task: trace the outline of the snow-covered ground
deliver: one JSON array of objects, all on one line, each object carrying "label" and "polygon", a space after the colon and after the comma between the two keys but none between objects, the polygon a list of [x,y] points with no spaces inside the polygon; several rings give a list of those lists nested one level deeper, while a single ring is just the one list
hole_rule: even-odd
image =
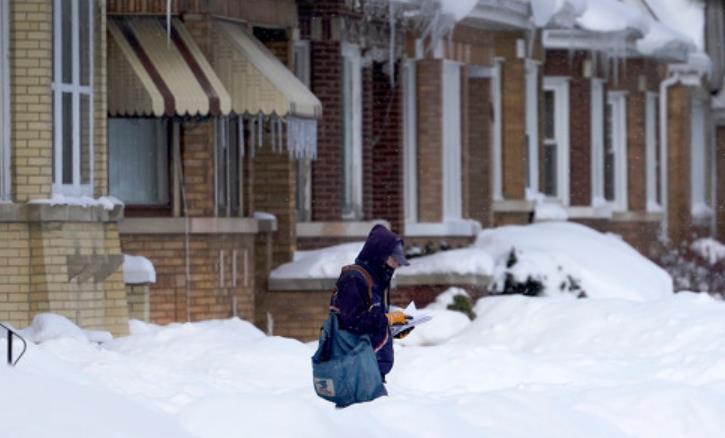
[{"label": "snow-covered ground", "polygon": [[[401,436],[430,437],[657,437],[722,437],[725,426],[725,304],[706,295],[683,293],[648,302],[625,300],[580,300],[513,296],[484,298],[475,307],[478,319],[438,328],[452,337],[434,346],[396,345],[396,364],[389,378],[390,397],[340,410],[314,396],[309,359],[316,346],[283,338],[266,336],[241,320],[212,321],[159,327],[135,322],[132,335],[99,345],[77,337],[54,336],[31,348],[15,370],[0,365],[0,435],[11,437],[207,437],[254,436],[275,437],[378,437]],[[434,304],[438,319],[447,311]]]}]

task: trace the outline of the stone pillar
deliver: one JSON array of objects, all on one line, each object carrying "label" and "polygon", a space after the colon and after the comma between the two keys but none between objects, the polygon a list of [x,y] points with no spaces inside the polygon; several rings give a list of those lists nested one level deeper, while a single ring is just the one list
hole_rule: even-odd
[{"label": "stone pillar", "polygon": [[690,140],[690,93],[688,87],[677,83],[668,89],[667,103],[667,206],[668,236],[673,243],[677,244],[687,240],[691,222],[691,190],[690,175],[691,163]]}]

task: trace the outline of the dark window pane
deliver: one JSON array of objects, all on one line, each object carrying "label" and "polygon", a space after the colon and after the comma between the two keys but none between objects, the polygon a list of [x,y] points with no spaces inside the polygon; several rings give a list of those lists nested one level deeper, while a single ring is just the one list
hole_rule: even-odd
[{"label": "dark window pane", "polygon": [[72,93],[62,93],[62,149],[62,184],[73,184],[73,116]]},{"label": "dark window pane", "polygon": [[62,39],[61,43],[62,63],[62,83],[72,83],[72,0],[61,0],[61,31]]},{"label": "dark window pane", "polygon": [[614,179],[615,175],[614,166],[614,140],[615,133],[614,130],[614,105],[608,102],[606,110],[605,142],[604,161],[604,195],[606,200],[611,201],[615,200]]},{"label": "dark window pane", "polygon": [[555,139],[555,95],[553,91],[544,91],[544,129],[545,139]]},{"label": "dark window pane", "polygon": [[91,15],[91,1],[87,0],[79,0],[78,4],[79,10],[79,47],[80,77],[81,85],[90,85],[90,57],[91,35],[90,21]]},{"label": "dark window pane", "polygon": [[164,119],[135,119],[109,118],[108,123],[109,163],[109,171],[110,193],[126,203],[134,205],[167,205],[169,200],[168,179],[168,148],[166,128],[167,124]]},{"label": "dark window pane", "polygon": [[90,95],[80,95],[80,164],[81,184],[89,184],[91,176],[91,153],[90,149],[92,140],[91,123],[92,113],[91,115],[90,99]]},{"label": "dark window pane", "polygon": [[557,147],[556,143],[547,143],[544,147],[544,194],[554,197],[557,196]]}]

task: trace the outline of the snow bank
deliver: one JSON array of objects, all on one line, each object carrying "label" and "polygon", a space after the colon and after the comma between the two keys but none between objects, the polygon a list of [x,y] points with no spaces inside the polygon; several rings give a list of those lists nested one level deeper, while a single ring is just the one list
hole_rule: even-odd
[{"label": "snow bank", "polygon": [[279,437],[338,437],[362,430],[367,437],[414,436],[498,437],[519,438],[541,437],[648,438],[720,437],[725,427],[725,304],[708,296],[682,293],[656,301],[533,299],[517,296],[484,298],[476,304],[477,319],[443,345],[420,347],[396,343],[396,363],[387,380],[390,397],[340,410],[313,395],[309,358],[316,346],[278,337],[267,337],[248,323],[236,319],[162,326],[133,322],[130,336],[100,346],[67,337],[32,345],[17,369],[0,368],[0,417],[4,435],[22,438],[97,436],[122,437],[184,437],[224,438],[237,435]]},{"label": "snow bank", "polygon": [[88,337],[82,329],[65,317],[61,315],[50,313],[42,313],[36,315],[33,320],[31,326],[32,331],[31,336],[31,340],[36,343],[42,343],[49,340],[63,338],[70,338],[81,341],[89,341]]},{"label": "snow bank", "polygon": [[[271,272],[270,277],[277,279],[321,278],[335,278],[339,276],[342,267],[353,263],[363,246],[365,242],[355,242],[309,251],[296,251],[294,261],[283,265]],[[493,259],[483,250],[479,248],[461,248],[410,259],[410,266],[402,267],[397,270],[396,275],[407,276],[429,274],[491,275],[493,271]]]},{"label": "snow bank", "polygon": [[[523,226],[508,226],[483,231],[478,237],[475,246],[484,249],[496,260],[497,266],[494,276],[500,277],[510,253],[515,248],[517,252],[518,263],[514,267],[514,274],[523,282],[528,275],[544,276],[555,286],[561,284],[568,275],[573,275],[589,298],[622,298],[636,300],[646,300],[663,298],[673,293],[672,279],[666,272],[644,257],[618,237],[608,234],[603,234],[582,225],[566,222],[546,222]],[[549,295],[556,293],[554,286],[548,291]]]},{"label": "snow bank", "polygon": [[598,32],[615,32],[630,29],[639,30],[643,35],[649,31],[650,20],[635,8],[616,0],[597,0],[593,1],[589,0],[583,14],[577,17],[576,22],[578,25],[585,29]]},{"label": "snow bank", "polygon": [[465,248],[442,251],[426,256],[418,257],[410,259],[410,265],[396,269],[396,276],[408,276],[426,274],[442,274],[475,275],[487,276],[492,275],[494,265],[493,260],[489,254],[481,248],[470,247]]},{"label": "snow bank", "polygon": [[691,248],[694,252],[712,265],[716,264],[722,260],[725,260],[725,245],[722,243],[712,238],[702,238],[695,241],[691,244]]},{"label": "snow bank", "polygon": [[281,279],[316,278],[335,278],[339,276],[342,267],[353,263],[363,246],[365,242],[354,242],[308,251],[297,251],[294,257],[294,261],[280,266],[270,273],[270,278]]},{"label": "snow bank", "polygon": [[457,294],[469,297],[468,293],[462,289],[453,287],[449,289],[437,296],[435,301],[420,311],[433,317],[431,320],[418,326],[406,337],[398,342],[405,346],[422,346],[439,345],[446,342],[471,324],[471,320],[465,315],[459,311],[448,310],[448,306],[453,303],[454,298]]},{"label": "snow bank", "polygon": [[151,261],[145,257],[141,256],[124,255],[123,270],[123,280],[125,284],[137,284],[156,283],[156,274],[155,269]]},{"label": "snow bank", "polygon": [[437,0],[441,7],[441,12],[450,16],[456,21],[459,21],[468,15],[475,7],[478,1],[479,0]]},{"label": "snow bank", "polygon": [[107,210],[112,210],[117,206],[124,206],[123,202],[112,196],[103,196],[96,199],[87,196],[75,197],[65,196],[61,194],[54,194],[50,199],[35,199],[28,202],[34,204],[63,205],[78,206],[87,208],[90,207],[101,207]]}]

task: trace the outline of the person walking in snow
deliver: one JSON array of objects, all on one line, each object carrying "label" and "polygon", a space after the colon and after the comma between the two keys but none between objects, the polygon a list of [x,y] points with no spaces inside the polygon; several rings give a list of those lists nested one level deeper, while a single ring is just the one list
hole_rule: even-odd
[{"label": "person walking in snow", "polygon": [[[394,357],[390,325],[405,324],[408,318],[402,311],[389,312],[389,292],[391,279],[396,268],[410,264],[404,256],[402,239],[382,225],[377,225],[372,228],[362,249],[355,261],[355,268],[343,270],[337,282],[337,292],[333,296],[331,302],[331,310],[337,314],[341,330],[346,330],[358,335],[369,334],[375,353],[383,383],[385,383],[385,377],[393,367]],[[411,329],[399,334],[395,338],[401,338],[407,335]],[[369,285],[372,286],[372,301],[369,295]]]}]

